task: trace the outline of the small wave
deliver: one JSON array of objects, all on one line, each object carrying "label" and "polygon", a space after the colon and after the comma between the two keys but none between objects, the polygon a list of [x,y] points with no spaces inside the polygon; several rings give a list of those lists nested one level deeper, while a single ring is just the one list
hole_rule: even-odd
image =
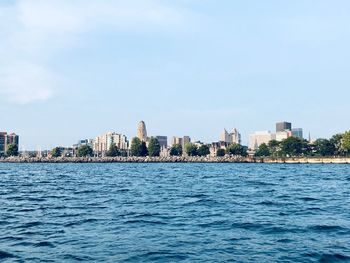
[{"label": "small wave", "polygon": [[13,254],[3,251],[0,250],[0,259],[12,258],[15,257]]},{"label": "small wave", "polygon": [[344,230],[344,228],[339,226],[331,225],[316,225],[309,227],[311,230],[318,231],[326,231],[324,232],[331,231],[340,231]]},{"label": "small wave", "polygon": [[302,197],[300,198],[299,199],[299,200],[306,201],[306,202],[313,201],[318,201],[319,199],[311,197]]},{"label": "small wave", "polygon": [[70,222],[64,225],[66,227],[74,226],[76,225],[80,225],[85,223],[89,223],[98,221],[97,219],[89,218],[91,219],[87,219],[71,222]]},{"label": "small wave", "polygon": [[52,248],[56,247],[50,242],[45,241],[41,242],[34,244],[35,247],[48,247]]},{"label": "small wave", "polygon": [[157,221],[140,220],[139,220],[129,220],[124,223],[129,224],[147,224],[162,225],[166,225],[166,223],[165,222]]},{"label": "small wave", "polygon": [[340,254],[323,254],[319,260],[319,262],[349,262],[350,260],[350,256],[348,256]]}]

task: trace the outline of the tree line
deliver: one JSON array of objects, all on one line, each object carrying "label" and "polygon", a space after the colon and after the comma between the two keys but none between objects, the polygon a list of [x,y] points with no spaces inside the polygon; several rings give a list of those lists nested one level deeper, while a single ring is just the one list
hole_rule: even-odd
[{"label": "tree line", "polygon": [[350,153],[350,130],[342,134],[337,134],[333,136],[329,139],[318,139],[313,142],[308,142],[307,140],[294,137],[290,137],[280,142],[273,140],[266,144],[264,143],[260,145],[255,154],[255,156],[260,157],[285,157],[316,156],[314,157],[320,156],[324,157],[335,156],[348,156]]}]

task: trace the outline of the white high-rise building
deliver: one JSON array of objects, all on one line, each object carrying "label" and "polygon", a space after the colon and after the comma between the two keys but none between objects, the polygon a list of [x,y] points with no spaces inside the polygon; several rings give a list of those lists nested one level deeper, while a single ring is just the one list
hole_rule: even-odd
[{"label": "white high-rise building", "polygon": [[264,143],[267,144],[272,140],[274,140],[276,139],[276,135],[275,134],[270,132],[271,131],[259,131],[252,134],[249,137],[249,147],[251,150],[255,150],[259,148],[260,145]]},{"label": "white high-rise building", "polygon": [[93,144],[93,149],[95,154],[100,155],[105,155],[106,153],[110,148],[112,144],[115,144],[119,149],[126,150],[128,149],[128,141],[126,136],[124,135],[113,132],[108,132],[108,133],[98,136],[94,139]]},{"label": "white high-rise building", "polygon": [[224,129],[222,133],[220,135],[220,141],[223,142],[230,144],[233,143],[241,144],[241,135],[235,127],[234,129],[232,129],[231,133],[228,133],[226,129]]}]

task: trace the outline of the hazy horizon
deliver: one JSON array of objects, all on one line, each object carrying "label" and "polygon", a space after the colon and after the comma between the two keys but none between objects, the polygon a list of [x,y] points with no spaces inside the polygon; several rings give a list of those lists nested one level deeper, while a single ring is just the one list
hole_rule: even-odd
[{"label": "hazy horizon", "polygon": [[247,145],[249,133],[262,130],[275,130],[275,123],[279,121],[290,121],[295,128],[304,128],[304,138],[311,132],[312,138],[327,138],[337,133],[349,130],[350,94],[349,56],[350,36],[350,2],[344,0],[328,1],[239,1],[181,0],[77,1],[59,0],[5,0],[0,3],[0,108],[0,131],[15,132],[20,136],[20,147],[35,150],[39,145],[43,150],[59,146],[70,146],[80,139],[93,138],[108,131],[114,131],[127,135],[129,139],[135,136],[138,122],[144,119],[149,135],[181,136],[188,135],[193,139],[208,142],[217,141],[223,129],[237,128],[242,135],[242,143]]}]

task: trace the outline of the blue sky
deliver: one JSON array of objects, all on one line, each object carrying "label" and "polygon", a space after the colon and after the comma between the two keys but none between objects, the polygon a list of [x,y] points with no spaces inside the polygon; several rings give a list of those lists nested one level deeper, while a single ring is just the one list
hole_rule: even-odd
[{"label": "blue sky", "polygon": [[326,1],[318,0],[275,1],[191,0],[106,0],[100,1],[72,0],[1,0],[0,8],[0,130],[14,131],[21,136],[21,143],[26,149],[49,148],[59,145],[70,145],[83,138],[92,138],[101,133],[112,130],[125,134],[129,137],[135,136],[138,121],[145,120],[150,135],[189,135],[195,139],[208,142],[217,140],[223,128],[230,129],[236,126],[243,135],[243,142],[247,143],[249,133],[259,130],[274,130],[275,121],[285,120],[291,121],[295,127],[302,127],[314,137],[328,137],[335,133],[349,130],[350,64],[350,2],[345,0]]}]

